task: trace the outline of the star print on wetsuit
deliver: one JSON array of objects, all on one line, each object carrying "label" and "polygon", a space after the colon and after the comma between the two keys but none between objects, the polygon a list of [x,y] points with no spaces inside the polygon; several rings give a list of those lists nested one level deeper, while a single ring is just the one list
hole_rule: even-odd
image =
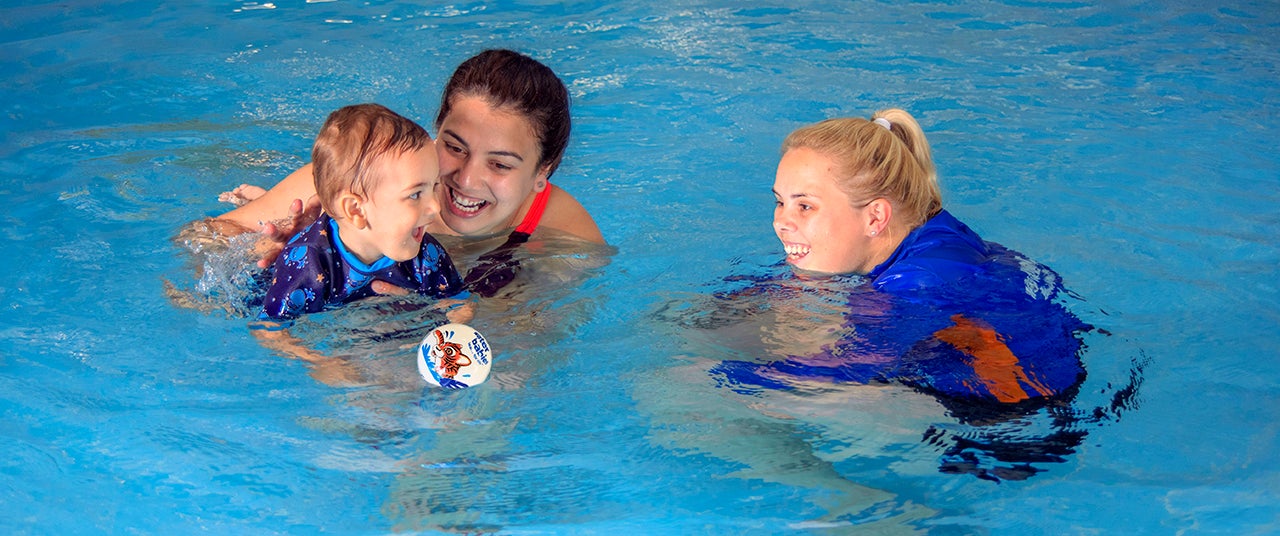
[{"label": "star print on wetsuit", "polygon": [[347,250],[338,237],[336,223],[327,215],[322,215],[319,219],[290,240],[273,267],[275,275],[265,297],[259,318],[282,320],[320,311],[329,306],[350,302],[373,295],[370,285],[375,279],[437,298],[453,297],[463,291],[463,283],[450,256],[432,235],[424,234],[419,255],[414,259],[398,263],[386,256],[367,266]]}]

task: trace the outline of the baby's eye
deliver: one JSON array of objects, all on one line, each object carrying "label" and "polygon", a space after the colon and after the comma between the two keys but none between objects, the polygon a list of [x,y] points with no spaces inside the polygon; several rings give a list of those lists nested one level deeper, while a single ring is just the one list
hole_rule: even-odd
[{"label": "baby's eye", "polygon": [[418,200],[421,196],[422,192],[420,191],[416,191],[410,195],[409,194],[408,199],[414,200]]}]

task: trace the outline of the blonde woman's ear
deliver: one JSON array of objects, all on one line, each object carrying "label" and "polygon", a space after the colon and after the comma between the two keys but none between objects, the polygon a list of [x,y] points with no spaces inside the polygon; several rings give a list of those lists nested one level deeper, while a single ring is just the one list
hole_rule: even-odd
[{"label": "blonde woman's ear", "polygon": [[892,217],[893,211],[892,205],[887,199],[881,198],[877,198],[869,203],[865,210],[868,233],[872,236],[876,236],[882,233],[888,227]]}]

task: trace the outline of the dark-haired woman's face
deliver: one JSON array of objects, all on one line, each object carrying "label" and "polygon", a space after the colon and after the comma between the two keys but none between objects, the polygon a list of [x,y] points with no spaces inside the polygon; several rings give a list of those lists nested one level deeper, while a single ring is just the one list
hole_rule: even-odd
[{"label": "dark-haired woman's face", "polygon": [[451,110],[440,125],[437,143],[440,169],[441,217],[449,228],[463,236],[485,236],[503,232],[516,226],[534,194],[547,187],[547,169],[539,166],[540,146],[529,121],[521,114],[493,107],[480,97],[462,96],[455,98]]}]

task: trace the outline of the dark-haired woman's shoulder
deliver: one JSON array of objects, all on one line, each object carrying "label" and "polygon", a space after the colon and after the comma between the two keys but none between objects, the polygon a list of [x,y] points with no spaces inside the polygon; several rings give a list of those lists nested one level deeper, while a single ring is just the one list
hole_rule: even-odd
[{"label": "dark-haired woman's shoulder", "polygon": [[555,185],[549,185],[552,191],[539,228],[552,229],[569,234],[585,241],[601,244],[606,243],[602,234],[590,214],[571,194]]}]

